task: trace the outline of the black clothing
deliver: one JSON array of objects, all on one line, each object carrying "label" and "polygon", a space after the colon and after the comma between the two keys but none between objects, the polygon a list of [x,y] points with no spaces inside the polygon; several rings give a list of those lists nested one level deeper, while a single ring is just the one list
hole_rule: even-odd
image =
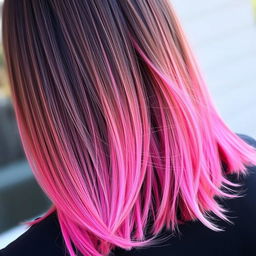
[{"label": "black clothing", "polygon": [[[256,255],[256,166],[254,167],[248,167],[249,173],[242,182],[245,196],[234,199],[222,199],[221,203],[229,210],[228,217],[233,221],[233,225],[220,220],[216,223],[226,230],[221,232],[214,232],[206,227],[198,221],[182,224],[179,228],[181,235],[177,234],[161,245],[142,249],[134,249],[130,251],[126,251],[120,248],[115,249],[111,255],[116,256],[122,256],[126,255],[135,256],[170,256],[182,256],[187,255],[206,256],[251,256]],[[0,256],[64,256],[65,250],[64,241],[62,237],[56,213],[54,212],[41,222],[32,226],[23,234],[5,248],[0,251]],[[256,147],[256,140],[246,135],[239,134],[247,143]],[[235,177],[231,175],[230,179],[234,181]]]}]

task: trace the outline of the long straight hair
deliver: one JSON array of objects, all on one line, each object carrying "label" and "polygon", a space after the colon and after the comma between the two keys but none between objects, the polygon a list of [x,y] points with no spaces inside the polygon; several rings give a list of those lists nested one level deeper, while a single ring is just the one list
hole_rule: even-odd
[{"label": "long straight hair", "polygon": [[256,164],[256,151],[228,127],[217,112],[180,24],[169,0],[35,0],[6,0],[3,9],[3,43],[13,102],[19,130],[27,159],[38,182],[52,202],[52,207],[44,217],[56,210],[65,243],[71,256],[77,253],[94,256],[107,255],[117,246],[128,250],[134,247],[150,246],[160,241],[156,236],[164,227],[175,231],[178,224],[197,219],[214,231],[222,230],[209,217],[209,212],[228,222],[224,207],[216,201],[216,197],[237,197],[235,188],[239,185],[228,180],[228,173],[246,174],[247,166]]}]

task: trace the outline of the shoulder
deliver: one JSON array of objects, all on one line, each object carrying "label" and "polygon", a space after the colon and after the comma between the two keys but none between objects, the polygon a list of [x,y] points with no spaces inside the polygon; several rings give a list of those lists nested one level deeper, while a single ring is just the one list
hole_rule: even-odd
[{"label": "shoulder", "polygon": [[[255,215],[256,213],[256,196],[255,198],[256,190],[256,166],[249,166],[248,169],[248,174],[245,178],[245,182],[244,183],[246,191],[248,196],[246,197],[245,198],[249,200],[254,200],[254,205],[253,203],[254,211]],[[256,141],[253,137],[246,135],[242,134],[238,134],[243,140],[253,147],[256,148]],[[256,214],[255,217],[256,219]]]},{"label": "shoulder", "polygon": [[[256,194],[256,188],[255,184],[256,180],[256,167],[255,165],[251,166],[247,166],[247,175],[243,176],[243,175],[238,177],[234,174],[231,174],[230,177],[232,181],[236,181],[237,182],[242,183],[243,186],[246,186],[245,190],[246,189],[250,190],[248,192],[253,188]],[[251,136],[237,133],[238,136],[244,141],[251,146],[256,149],[256,139],[255,139]]]},{"label": "shoulder", "polygon": [[[246,196],[242,197],[244,201],[253,200],[254,205],[252,206],[256,206],[256,197],[254,196],[256,193],[256,166],[252,165],[254,166],[247,166],[247,175],[237,177],[235,174],[230,176],[232,180],[237,182],[242,185],[243,194]],[[246,143],[250,145],[256,149],[256,141],[253,137],[243,134],[239,134],[237,133],[238,136],[243,139]],[[256,219],[256,214],[255,217]]]},{"label": "shoulder", "polygon": [[0,256],[7,256],[35,255],[39,256],[44,255],[64,256],[64,241],[63,241],[58,221],[57,214],[54,212],[40,222],[33,225],[24,233],[19,237],[4,248],[4,249],[0,250]]},{"label": "shoulder", "polygon": [[[254,189],[255,193],[256,192],[256,188],[255,184],[256,180],[256,166],[248,166],[247,169],[248,173],[243,180],[244,185],[248,186],[248,189]],[[252,136],[244,135],[246,134],[241,134],[237,133],[238,136],[242,139],[248,144],[255,148],[256,150],[256,138],[255,140]],[[253,186],[253,187],[251,186],[252,184]],[[242,180],[237,180],[240,181]]]},{"label": "shoulder", "polygon": [[246,142],[252,146],[256,148],[256,139],[255,139],[251,136],[245,134],[237,133],[236,134]]},{"label": "shoulder", "polygon": [[[247,166],[247,175],[238,177],[233,175],[232,181],[236,181],[242,186],[237,190],[241,191],[241,197],[235,199],[231,199],[226,201],[226,206],[228,206],[229,213],[232,217],[232,221],[237,227],[239,231],[239,235],[244,242],[245,250],[250,250],[250,248],[254,248],[255,239],[256,235],[256,178],[256,166]],[[242,134],[238,134],[244,141],[255,148],[256,148],[256,141],[253,137],[246,135]],[[248,256],[249,254],[244,253]]]}]

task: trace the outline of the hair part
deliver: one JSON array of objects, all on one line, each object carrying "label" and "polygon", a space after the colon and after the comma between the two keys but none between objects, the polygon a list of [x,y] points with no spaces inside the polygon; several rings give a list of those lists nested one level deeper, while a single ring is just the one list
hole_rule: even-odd
[{"label": "hair part", "polygon": [[239,186],[228,180],[227,173],[246,174],[246,166],[256,164],[256,153],[254,148],[246,143],[225,124],[214,105],[180,24],[169,1],[103,0],[86,1],[82,0],[6,0],[3,9],[3,42],[15,113],[22,142],[28,161],[38,182],[54,205],[45,216],[56,209],[65,243],[71,256],[75,255],[77,250],[84,255],[98,256],[107,254],[116,247],[127,249],[151,245],[160,241],[156,236],[164,228],[175,230],[180,223],[196,219],[215,231],[222,230],[206,215],[211,211],[219,218],[229,221],[222,206],[217,203],[215,197],[237,197],[231,186]]}]

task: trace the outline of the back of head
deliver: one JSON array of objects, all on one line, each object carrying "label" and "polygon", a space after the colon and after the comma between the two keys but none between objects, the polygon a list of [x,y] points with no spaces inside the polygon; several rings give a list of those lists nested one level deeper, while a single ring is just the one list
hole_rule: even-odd
[{"label": "back of head", "polygon": [[[106,255],[116,246],[128,249],[133,247],[154,244],[154,236],[164,227],[175,229],[180,222],[197,219],[213,230],[219,230],[206,215],[209,210],[222,219],[226,218],[221,207],[215,200],[215,196],[232,197],[231,192],[220,188],[232,184],[226,177],[227,173],[246,173],[246,165],[256,164],[256,151],[228,128],[216,110],[178,20],[168,0],[90,0],[5,0],[3,12],[3,35],[5,55],[10,81],[13,102],[21,138],[27,158],[37,180],[57,210],[63,236],[70,254],[75,255],[74,247],[84,255]],[[144,237],[150,216],[153,222],[150,238]]]}]

